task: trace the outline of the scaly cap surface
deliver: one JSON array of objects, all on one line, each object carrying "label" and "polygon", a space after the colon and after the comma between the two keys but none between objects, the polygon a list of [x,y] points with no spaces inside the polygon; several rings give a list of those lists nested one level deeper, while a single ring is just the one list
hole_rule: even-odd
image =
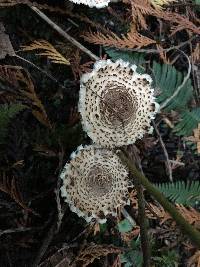
[{"label": "scaly cap surface", "polygon": [[100,223],[105,223],[107,214],[117,215],[116,211],[117,207],[123,206],[129,203],[128,189],[131,185],[126,167],[121,162],[118,156],[108,149],[91,146],[86,146],[84,149],[81,145],[71,156],[71,161],[65,165],[63,172],[61,174],[61,178],[63,181],[63,185],[61,188],[61,195],[69,205],[72,211],[85,218],[88,223],[94,218]]},{"label": "scaly cap surface", "polygon": [[84,74],[81,79],[79,101],[79,111],[82,117],[82,124],[85,131],[94,143],[103,147],[119,147],[124,145],[128,145],[134,143],[138,139],[142,138],[144,134],[152,132],[151,121],[154,118],[159,106],[155,101],[154,94],[154,90],[151,86],[152,80],[150,76],[146,74],[140,74],[136,72],[136,65],[128,65],[130,64],[119,59],[114,63],[110,60],[100,60],[95,63],[93,71],[90,73]]}]

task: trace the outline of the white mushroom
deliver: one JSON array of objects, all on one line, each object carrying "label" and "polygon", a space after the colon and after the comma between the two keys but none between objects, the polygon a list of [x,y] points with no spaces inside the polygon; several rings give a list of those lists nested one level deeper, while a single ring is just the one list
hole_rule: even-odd
[{"label": "white mushroom", "polygon": [[136,65],[128,65],[130,64],[119,59],[114,63],[110,60],[100,60],[95,63],[93,71],[82,76],[80,85],[79,108],[82,118],[82,124],[84,129],[93,142],[103,147],[118,147],[134,143],[138,139],[142,138],[145,133],[149,133],[152,131],[151,122],[158,110],[159,106],[155,101],[154,90],[151,86],[152,80],[150,76],[146,74],[140,74],[136,72]]},{"label": "white mushroom", "polygon": [[128,173],[126,168],[115,153],[110,150],[103,148],[99,148],[92,146],[86,146],[84,149],[81,145],[76,152],[72,153],[70,162],[66,164],[60,178],[63,180],[63,185],[61,188],[61,195],[69,205],[72,211],[85,218],[88,223],[94,218],[100,223],[105,223],[107,214],[117,215],[117,207],[120,207],[129,204],[129,199],[128,188],[132,186],[128,177]]},{"label": "white mushroom", "polygon": [[77,4],[83,4],[89,6],[90,8],[94,7],[99,8],[103,8],[108,6],[108,4],[112,1],[108,0],[69,0]]}]

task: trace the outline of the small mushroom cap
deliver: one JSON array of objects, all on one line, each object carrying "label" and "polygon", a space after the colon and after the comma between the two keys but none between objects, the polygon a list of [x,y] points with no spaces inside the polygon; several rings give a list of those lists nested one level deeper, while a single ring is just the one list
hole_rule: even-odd
[{"label": "small mushroom cap", "polygon": [[90,8],[94,7],[99,8],[103,8],[108,6],[109,2],[112,2],[109,0],[69,0],[75,3],[76,4],[83,4],[89,6]]},{"label": "small mushroom cap", "polygon": [[63,172],[61,174],[61,179],[63,180],[63,184],[61,188],[61,194],[64,199],[69,205],[72,211],[85,218],[88,223],[93,219],[95,219],[100,223],[105,223],[107,214],[117,215],[116,210],[119,207],[129,204],[129,199],[128,188],[132,186],[128,176],[128,171],[116,154],[110,150],[103,148],[98,148],[91,145],[84,148],[82,146],[78,147],[77,151],[71,155],[71,161],[65,165]]},{"label": "small mushroom cap", "polygon": [[142,138],[145,133],[149,133],[152,131],[151,122],[159,108],[159,106],[155,101],[154,90],[151,86],[152,80],[150,76],[146,74],[140,74],[136,72],[137,65],[129,65],[129,63],[118,59],[114,64],[111,60],[100,60],[95,63],[93,71],[90,73],[84,74],[81,78],[79,102],[79,111],[82,117],[82,122],[83,128],[94,143],[103,147],[119,147],[124,145],[128,145],[134,143],[138,139]]}]

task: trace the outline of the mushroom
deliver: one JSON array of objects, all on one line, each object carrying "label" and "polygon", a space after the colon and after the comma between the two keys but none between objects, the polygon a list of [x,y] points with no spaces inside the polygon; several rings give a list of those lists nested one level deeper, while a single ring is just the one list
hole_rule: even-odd
[{"label": "mushroom", "polygon": [[81,78],[80,84],[79,107],[79,111],[82,117],[82,122],[83,128],[94,143],[103,147],[119,147],[124,145],[128,145],[134,143],[138,139],[142,138],[145,133],[152,133],[151,121],[160,107],[155,101],[154,90],[151,86],[152,80],[150,76],[146,74],[139,74],[136,70],[136,65],[130,65],[129,63],[122,60],[118,60],[114,63],[110,60],[99,60],[94,64],[94,68],[91,73],[84,74]]},{"label": "mushroom", "polygon": [[104,223],[106,220],[106,215],[111,214],[116,217],[117,213],[117,208],[129,204],[129,199],[128,188],[132,186],[128,176],[128,171],[119,158],[114,152],[105,148],[99,148],[92,145],[84,147],[82,146],[78,147],[77,151],[71,154],[71,161],[65,165],[64,169],[60,176],[63,181],[63,184],[61,188],[61,194],[64,199],[69,205],[71,210],[84,218],[88,222],[95,218],[99,223]]},{"label": "mushroom", "polygon": [[112,2],[109,0],[69,0],[77,4],[83,4],[89,6],[90,8],[94,7],[99,8],[103,8],[108,6],[109,2]]}]

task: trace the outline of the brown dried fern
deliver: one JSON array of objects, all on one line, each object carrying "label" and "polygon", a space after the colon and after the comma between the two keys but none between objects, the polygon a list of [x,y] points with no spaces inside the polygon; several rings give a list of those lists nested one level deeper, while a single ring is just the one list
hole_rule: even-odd
[{"label": "brown dried fern", "polygon": [[151,3],[155,9],[159,9],[159,10],[163,8],[163,6],[168,5],[169,5],[174,2],[177,2],[177,0],[150,0]]},{"label": "brown dried fern", "polygon": [[92,244],[82,249],[77,257],[71,266],[72,267],[79,265],[83,267],[87,266],[92,263],[93,263],[95,259],[100,259],[100,257],[104,257],[108,255],[109,254],[118,254],[122,252],[122,249],[114,246],[112,245],[100,245]]},{"label": "brown dried fern", "polygon": [[8,81],[7,82],[11,85],[9,86],[14,88],[12,94],[17,95],[16,99],[24,101],[29,101],[29,103],[28,104],[32,111],[32,113],[38,121],[40,121],[42,124],[51,129],[52,127],[44,107],[42,103],[36,94],[34,86],[30,76],[28,72],[22,68],[18,66],[4,65],[5,66],[0,66],[0,80]]},{"label": "brown dried fern", "polygon": [[54,63],[59,64],[70,65],[70,63],[68,59],[67,59],[55,49],[55,47],[47,41],[43,40],[35,40],[35,41],[31,43],[32,44],[26,46],[22,46],[23,51],[27,51],[40,50],[44,51],[37,54],[37,55],[44,56],[45,56]]},{"label": "brown dried fern", "polygon": [[20,91],[23,97],[24,97],[31,101],[32,106],[31,107],[32,113],[35,118],[45,126],[50,129],[52,129],[52,127],[47,115],[46,111],[42,103],[38,97],[35,91],[35,89],[29,73],[22,68],[17,70],[17,79],[24,85],[25,85],[23,89],[20,89]]},{"label": "brown dried fern", "polygon": [[130,30],[131,31],[126,34],[128,35],[123,35],[120,37],[118,36],[114,33],[110,31],[110,34],[104,34],[100,32],[95,33],[89,32],[85,33],[82,37],[87,41],[91,43],[98,44],[106,46],[111,46],[122,49],[125,48],[139,48],[143,47],[156,43],[155,41],[147,37],[143,36],[139,33],[137,31],[134,26],[135,25],[132,25]]},{"label": "brown dried fern", "polygon": [[[200,34],[200,28],[190,21],[185,17],[184,16],[174,12],[171,12],[156,8],[151,5],[151,1],[147,0],[130,0],[130,3],[132,8],[132,12],[133,20],[146,29],[147,27],[145,16],[147,15],[151,15],[169,22],[175,24],[174,26],[176,30],[176,31],[180,31],[184,29],[186,29],[197,34]],[[175,33],[175,29],[172,33],[173,34]]]},{"label": "brown dried fern", "polygon": [[35,213],[34,212],[34,211],[27,206],[24,202],[21,194],[18,189],[17,182],[16,184],[15,178],[9,179],[4,173],[0,176],[2,176],[0,180],[0,191],[2,191],[7,194],[20,206],[25,210],[29,212]]},{"label": "brown dried fern", "polygon": [[[200,214],[198,211],[191,207],[187,207],[187,208],[182,205],[176,204],[176,207],[177,209],[180,213],[189,223],[193,225],[198,229],[200,229]],[[151,204],[149,204],[151,212],[147,211],[147,216],[150,218],[155,219],[156,217],[160,220],[160,224],[164,224],[165,222],[170,221],[172,222],[173,227],[175,227],[175,222],[173,221],[172,220],[171,216],[165,211],[163,207]]]}]

